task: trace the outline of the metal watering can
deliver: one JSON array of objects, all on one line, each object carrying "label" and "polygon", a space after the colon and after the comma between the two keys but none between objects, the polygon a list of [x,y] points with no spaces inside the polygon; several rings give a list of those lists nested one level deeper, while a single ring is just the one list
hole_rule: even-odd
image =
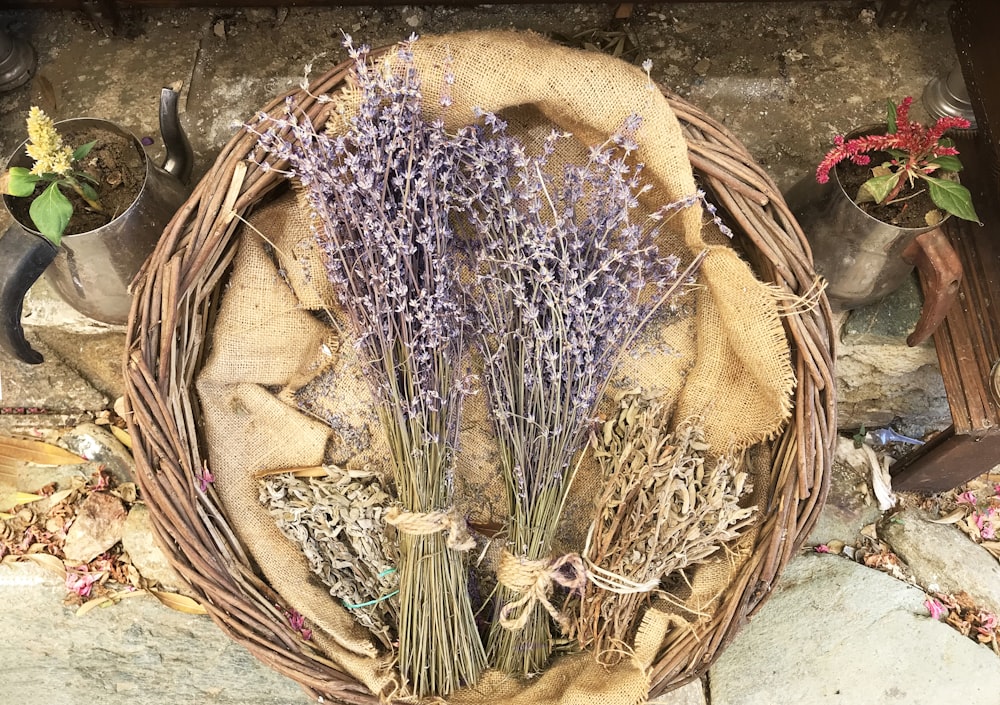
[{"label": "metal watering can", "polygon": [[[42,274],[65,301],[83,314],[106,323],[123,325],[127,320],[131,304],[128,286],[154,248],[169,220],[188,196],[189,190],[185,185],[191,175],[193,154],[186,136],[180,126],[177,109],[178,92],[165,87],[160,95],[159,118],[161,136],[166,148],[166,158],[162,167],[152,163],[135,136],[109,121],[87,118],[60,121],[56,127],[96,127],[132,139],[145,164],[146,172],[140,192],[131,205],[110,222],[100,228],[64,237],[58,248],[28,224],[14,222],[0,238],[0,348],[28,364],[40,364],[44,358],[29,345],[24,336],[21,319],[24,296]],[[11,156],[5,168],[32,165],[25,152],[26,141]],[[4,195],[4,201],[9,210],[9,196]]]}]

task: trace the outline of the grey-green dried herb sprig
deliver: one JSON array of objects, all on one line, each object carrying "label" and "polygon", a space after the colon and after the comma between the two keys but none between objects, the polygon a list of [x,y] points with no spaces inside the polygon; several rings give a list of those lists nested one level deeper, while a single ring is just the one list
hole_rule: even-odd
[{"label": "grey-green dried herb sprig", "polygon": [[740,506],[741,498],[749,489],[746,473],[738,469],[728,456],[711,457],[698,419],[686,420],[670,433],[668,409],[664,404],[632,394],[623,397],[616,414],[607,420],[600,434],[593,439],[594,452],[602,471],[603,490],[598,499],[583,556],[590,578],[573,621],[572,634],[584,646],[593,646],[601,661],[614,663],[626,653],[640,623],[643,610],[658,593],[661,581],[679,570],[706,559],[740,534],[754,519],[756,508]]},{"label": "grey-green dried herb sprig", "polygon": [[312,570],[362,625],[368,628],[384,647],[390,648],[396,638],[395,629],[398,618],[398,601],[391,598],[398,594],[397,547],[385,534],[385,515],[394,501],[383,489],[378,474],[364,471],[350,471],[329,465],[323,477],[300,478],[290,473],[269,474],[260,480],[260,500],[285,536],[300,546]]}]

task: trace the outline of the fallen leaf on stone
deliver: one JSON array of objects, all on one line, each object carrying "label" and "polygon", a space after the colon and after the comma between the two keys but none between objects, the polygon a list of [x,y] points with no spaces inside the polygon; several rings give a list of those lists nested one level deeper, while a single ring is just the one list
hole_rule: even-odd
[{"label": "fallen leaf on stone", "polygon": [[118,485],[115,489],[111,490],[111,494],[115,495],[125,502],[129,504],[135,503],[137,500],[137,488],[135,483],[123,483]]},{"label": "fallen leaf on stone", "polygon": [[1000,559],[1000,541],[984,541],[981,545],[996,558]]},{"label": "fallen leaf on stone", "polygon": [[42,441],[27,439],[0,436],[0,465],[7,465],[13,462],[21,462],[42,465],[76,465],[85,462],[83,458],[59,447]]},{"label": "fallen leaf on stone", "polygon": [[831,540],[826,544],[828,549],[828,553],[838,554],[838,555],[842,553],[845,546],[845,542],[838,540]]},{"label": "fallen leaf on stone", "polygon": [[882,511],[886,511],[894,507],[897,501],[891,487],[891,479],[886,461],[880,462],[874,450],[867,445],[863,445],[862,449],[869,462],[871,469],[872,488]]},{"label": "fallen leaf on stone", "polygon": [[178,594],[155,590],[149,592],[156,597],[161,603],[170,608],[183,613],[200,615],[201,614],[207,614],[207,610],[199,603],[191,598]]},{"label": "fallen leaf on stone", "polygon": [[48,497],[48,509],[50,510],[69,498],[80,490],[86,484],[83,478],[73,478],[70,487],[56,492]]},{"label": "fallen leaf on stone", "polygon": [[938,519],[929,519],[930,523],[941,524],[954,524],[964,519],[967,513],[966,508],[957,508],[945,516]]},{"label": "fallen leaf on stone", "polygon": [[21,558],[32,561],[41,567],[52,572],[57,575],[65,582],[66,576],[66,569],[62,559],[50,554],[44,553],[29,553],[23,555]]},{"label": "fallen leaf on stone", "polygon": [[0,511],[7,512],[18,506],[35,502],[46,498],[40,495],[22,492],[14,492],[0,500]]},{"label": "fallen leaf on stone", "polygon": [[874,540],[878,540],[876,525],[874,522],[870,524],[866,525],[860,530],[860,534],[865,537]]},{"label": "fallen leaf on stone", "polygon": [[130,434],[126,431],[117,427],[118,426],[111,425],[109,427],[113,435],[125,446],[130,450],[132,449],[132,440]]},{"label": "fallen leaf on stone", "polygon": [[78,608],[75,614],[76,617],[82,617],[92,610],[99,607],[106,607],[115,604],[124,599],[145,594],[146,590],[123,590],[103,597],[90,600],[86,602]]}]

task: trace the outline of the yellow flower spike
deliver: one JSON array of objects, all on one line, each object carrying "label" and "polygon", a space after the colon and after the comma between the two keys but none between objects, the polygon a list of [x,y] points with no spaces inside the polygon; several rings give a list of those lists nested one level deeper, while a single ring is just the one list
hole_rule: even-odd
[{"label": "yellow flower spike", "polygon": [[62,138],[56,129],[52,120],[38,106],[31,106],[27,120],[27,128],[29,139],[26,149],[27,155],[36,161],[31,170],[32,174],[39,174],[50,173],[62,175],[67,174],[71,168],[73,150],[63,144]]}]

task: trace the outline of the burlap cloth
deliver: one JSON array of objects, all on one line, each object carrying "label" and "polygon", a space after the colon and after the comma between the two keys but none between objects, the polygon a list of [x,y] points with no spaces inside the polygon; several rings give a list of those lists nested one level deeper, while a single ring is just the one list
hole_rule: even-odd
[{"label": "burlap cloth", "polygon": [[[347,466],[388,467],[384,440],[349,332],[325,321],[343,320],[313,245],[308,214],[290,190],[256,211],[246,227],[212,336],[211,352],[197,381],[210,467],[230,525],[273,588],[309,621],[317,648],[376,693],[389,694],[397,687],[390,654],[379,653],[367,634],[313,576],[299,549],[284,538],[258,500],[257,471],[334,462]],[[607,394],[639,386],[673,403],[676,419],[703,414],[707,439],[716,449],[751,450],[774,436],[788,418],[795,379],[774,296],[695,207],[672,219],[659,245],[687,260],[707,246],[709,251],[694,287],[657,318],[626,357]],[[644,178],[654,186],[641,207],[648,210],[691,194],[696,188],[679,123],[663,97],[639,69],[607,56],[558,47],[530,34],[468,33],[418,40],[414,58],[422,79],[425,113],[438,111],[443,59],[449,54],[456,81],[450,92],[454,103],[443,116],[450,128],[474,121],[473,108],[497,112],[509,120],[512,132],[531,146],[555,126],[574,135],[562,143],[562,159],[582,159],[584,145],[600,144],[634,112],[643,117],[638,160],[645,164]],[[662,647],[686,625],[711,616],[752,544],[754,529],[716,558],[692,571],[678,593],[682,607],[661,600],[648,614],[633,646],[635,655],[609,672],[588,653],[558,657],[543,675],[526,682],[490,671],[474,686],[450,697],[454,703],[621,704],[645,702],[649,669]],[[466,401],[457,464],[457,504],[476,521],[503,524],[507,512],[483,393]],[[595,468],[583,465],[566,512],[563,542],[571,549],[590,517]],[[765,451],[746,453],[756,488],[750,500],[764,507],[769,485]]]}]

